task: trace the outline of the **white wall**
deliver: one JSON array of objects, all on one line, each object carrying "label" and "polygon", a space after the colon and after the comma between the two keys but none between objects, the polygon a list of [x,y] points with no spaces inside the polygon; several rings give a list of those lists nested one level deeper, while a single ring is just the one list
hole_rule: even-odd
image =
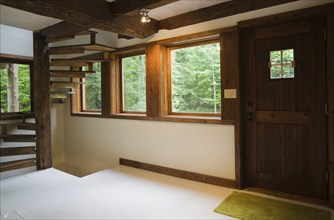
[{"label": "white wall", "polygon": [[235,179],[234,134],[234,126],[226,125],[164,122],[119,119],[112,119],[81,117],[71,117],[68,105],[64,113],[65,133],[65,152],[68,171],[79,175],[83,175],[113,166],[117,164],[120,157],[123,158],[199,173],[230,179]]},{"label": "white wall", "polygon": [[28,30],[21,29],[0,24],[0,53],[16,55],[27,56],[33,57],[33,32]]}]

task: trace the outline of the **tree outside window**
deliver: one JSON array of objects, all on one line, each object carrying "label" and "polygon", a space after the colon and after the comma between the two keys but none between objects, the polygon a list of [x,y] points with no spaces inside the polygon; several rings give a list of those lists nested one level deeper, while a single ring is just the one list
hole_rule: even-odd
[{"label": "tree outside window", "polygon": [[4,63],[0,63],[0,88],[1,112],[31,112],[30,75],[30,64]]},{"label": "tree outside window", "polygon": [[220,59],[220,45],[217,41],[217,43],[204,44],[196,46],[172,49],[170,54],[171,58],[171,109],[172,113],[200,113],[219,114],[221,111],[221,94]]},{"label": "tree outside window", "polygon": [[83,101],[84,99],[83,108],[84,110],[95,111],[100,111],[102,106],[101,97],[101,63],[99,62],[93,64],[93,71],[95,71],[95,73],[86,74],[86,76],[84,80],[83,91]]},{"label": "tree outside window", "polygon": [[140,55],[131,56],[122,58],[122,112],[146,112],[146,56],[142,54]]}]

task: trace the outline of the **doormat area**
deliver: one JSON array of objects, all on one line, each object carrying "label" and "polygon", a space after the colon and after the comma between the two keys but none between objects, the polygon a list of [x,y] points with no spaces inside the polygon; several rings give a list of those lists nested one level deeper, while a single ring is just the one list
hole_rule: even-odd
[{"label": "doormat area", "polygon": [[237,192],[235,191],[225,199],[214,211],[219,213],[240,219],[245,220],[285,220],[289,219],[302,220],[331,220],[331,212],[329,211],[287,202],[272,199],[249,194],[247,193]]}]

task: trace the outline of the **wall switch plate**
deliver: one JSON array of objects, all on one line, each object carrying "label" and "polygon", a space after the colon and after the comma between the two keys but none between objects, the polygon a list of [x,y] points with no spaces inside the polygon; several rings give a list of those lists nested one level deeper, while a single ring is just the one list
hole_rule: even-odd
[{"label": "wall switch plate", "polygon": [[235,89],[224,89],[224,98],[227,99],[236,99],[237,97],[237,90]]}]

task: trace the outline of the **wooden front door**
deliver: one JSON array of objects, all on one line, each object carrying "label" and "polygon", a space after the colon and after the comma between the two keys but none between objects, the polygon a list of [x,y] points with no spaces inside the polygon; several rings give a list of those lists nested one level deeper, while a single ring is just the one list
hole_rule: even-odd
[{"label": "wooden front door", "polygon": [[243,155],[244,178],[246,186],[252,186],[296,194],[304,195],[327,200],[328,193],[327,176],[326,115],[325,111],[326,99],[326,69],[324,30],[325,26],[324,20],[320,18],[310,20],[262,27],[243,31],[242,46],[242,85],[244,98],[243,103],[244,130]]}]

